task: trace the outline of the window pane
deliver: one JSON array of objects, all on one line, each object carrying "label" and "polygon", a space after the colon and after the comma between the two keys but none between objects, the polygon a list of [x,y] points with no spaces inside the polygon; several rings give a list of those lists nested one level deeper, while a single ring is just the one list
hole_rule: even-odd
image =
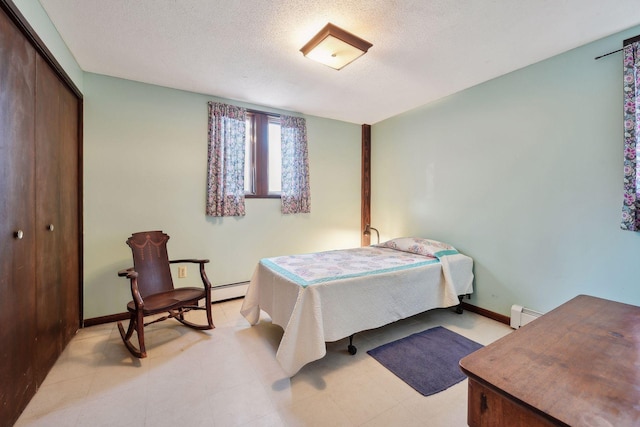
[{"label": "window pane", "polygon": [[275,121],[269,120],[268,131],[269,145],[268,154],[269,152],[268,169],[268,189],[269,193],[276,192],[281,192],[281,129],[278,117]]},{"label": "window pane", "polygon": [[244,189],[246,193],[253,193],[252,176],[253,176],[252,169],[253,171],[252,164],[253,155],[252,146],[252,137],[253,133],[251,117],[248,115],[246,120],[245,141],[245,151],[244,174]]}]

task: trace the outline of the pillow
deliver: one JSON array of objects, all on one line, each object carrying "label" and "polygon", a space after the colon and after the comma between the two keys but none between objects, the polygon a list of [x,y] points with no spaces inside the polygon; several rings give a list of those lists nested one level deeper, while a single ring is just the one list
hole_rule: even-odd
[{"label": "pillow", "polygon": [[445,243],[433,240],[420,238],[404,237],[406,238],[399,238],[393,239],[374,246],[389,248],[406,252],[433,257],[438,257],[442,252],[457,253],[454,247]]}]

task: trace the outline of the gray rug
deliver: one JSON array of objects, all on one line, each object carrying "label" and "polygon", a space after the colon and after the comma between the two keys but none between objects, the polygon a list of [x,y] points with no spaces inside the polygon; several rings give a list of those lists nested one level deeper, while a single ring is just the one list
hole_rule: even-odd
[{"label": "gray rug", "polygon": [[456,384],[466,378],[465,374],[459,368],[459,360],[483,346],[443,327],[438,326],[380,346],[367,352],[371,356],[401,379],[423,395],[428,396],[444,390]]}]

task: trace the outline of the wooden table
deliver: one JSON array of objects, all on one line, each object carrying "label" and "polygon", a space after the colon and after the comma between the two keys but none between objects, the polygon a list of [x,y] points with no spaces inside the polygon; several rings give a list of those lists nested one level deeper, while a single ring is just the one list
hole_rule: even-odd
[{"label": "wooden table", "polygon": [[468,419],[469,426],[545,426],[558,425],[581,426],[640,426],[640,307],[615,302],[589,296],[580,295],[518,330],[462,359],[459,364],[469,378]]}]

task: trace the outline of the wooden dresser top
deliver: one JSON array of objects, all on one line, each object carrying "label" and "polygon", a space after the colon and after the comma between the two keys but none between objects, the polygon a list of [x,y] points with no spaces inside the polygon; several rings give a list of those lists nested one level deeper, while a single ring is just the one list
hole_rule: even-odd
[{"label": "wooden dresser top", "polygon": [[459,365],[468,376],[492,387],[538,412],[568,425],[611,426],[640,426],[640,307],[584,295],[580,295],[516,331],[462,359]]}]

